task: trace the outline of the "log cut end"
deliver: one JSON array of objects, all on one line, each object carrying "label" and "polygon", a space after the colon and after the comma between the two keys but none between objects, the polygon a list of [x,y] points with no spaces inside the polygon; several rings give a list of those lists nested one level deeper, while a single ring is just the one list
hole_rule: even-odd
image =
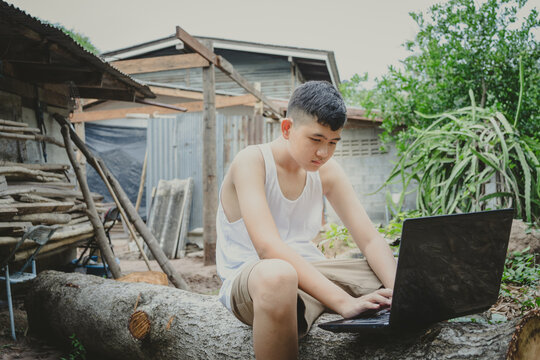
[{"label": "log cut end", "polygon": [[149,334],[151,326],[149,316],[143,311],[137,311],[132,314],[130,318],[128,327],[131,334],[135,339],[141,340],[145,338]]},{"label": "log cut end", "polygon": [[540,354],[540,310],[536,309],[529,312],[518,324],[510,342],[507,355],[507,360],[517,360],[538,359],[538,354]]}]

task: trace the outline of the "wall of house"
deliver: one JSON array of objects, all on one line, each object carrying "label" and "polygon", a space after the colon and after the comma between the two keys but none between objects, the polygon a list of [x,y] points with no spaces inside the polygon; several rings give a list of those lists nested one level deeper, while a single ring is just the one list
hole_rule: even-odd
[{"label": "wall of house", "polygon": [[[382,185],[393,168],[396,160],[396,149],[392,144],[386,145],[387,151],[381,151],[381,142],[378,135],[383,131],[377,127],[364,127],[360,128],[346,129],[342,133],[342,139],[336,148],[334,157],[344,169],[369,217],[374,223],[383,224],[387,223],[392,214],[387,207],[386,196],[387,190],[391,193],[398,193],[402,190],[399,184],[391,185],[374,194]],[[325,212],[328,222],[341,223],[335,212],[327,200]],[[414,208],[414,196],[410,195],[406,197],[405,208]]]},{"label": "wall of house", "polygon": [[[218,53],[228,60],[241,75],[250,82],[261,82],[261,91],[267,96],[273,98],[288,99],[290,96],[295,85],[295,79],[291,69],[291,64],[286,57],[237,51],[225,50],[219,50]],[[131,75],[133,77],[141,80],[159,83],[178,85],[196,89],[202,89],[202,68],[192,68],[194,69],[173,70]],[[217,91],[226,91],[233,94],[246,94],[245,90],[232,80],[220,70],[216,70],[215,75]]]},{"label": "wall of house", "polygon": [[[44,163],[46,155],[47,163],[66,164],[70,163],[64,148],[59,147],[53,144],[46,143],[44,153],[40,143],[32,140],[22,141],[7,139],[0,139],[0,160],[30,163]],[[31,127],[38,127],[35,110],[29,107],[23,105],[23,99],[18,95],[3,91],[0,91],[0,118],[6,120],[22,122],[26,123]],[[57,112],[67,117],[67,110],[62,108],[47,106],[43,115],[45,127],[48,135],[57,139],[63,141],[59,126],[56,121],[52,118],[52,114]]]}]

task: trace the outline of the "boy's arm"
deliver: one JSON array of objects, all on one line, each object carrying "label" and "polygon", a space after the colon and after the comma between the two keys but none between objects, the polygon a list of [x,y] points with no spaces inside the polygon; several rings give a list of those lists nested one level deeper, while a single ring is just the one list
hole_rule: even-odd
[{"label": "boy's arm", "polygon": [[331,159],[321,168],[320,173],[325,195],[363,254],[365,255],[368,262],[375,273],[386,288],[393,288],[394,284],[396,269],[396,262],[389,246],[379,232],[375,229],[341,166],[335,160]]},{"label": "boy's arm", "polygon": [[286,261],[294,267],[298,276],[299,287],[320,301],[328,307],[345,317],[353,316],[369,309],[379,309],[389,306],[391,293],[385,292],[374,293],[364,297],[356,299],[352,297],[325,277],[303,258],[282,241],[267,203],[264,186],[265,176],[264,162],[258,148],[247,148],[238,154],[231,167],[232,180],[235,187],[241,214],[253,244],[258,254],[261,259],[281,259]]}]

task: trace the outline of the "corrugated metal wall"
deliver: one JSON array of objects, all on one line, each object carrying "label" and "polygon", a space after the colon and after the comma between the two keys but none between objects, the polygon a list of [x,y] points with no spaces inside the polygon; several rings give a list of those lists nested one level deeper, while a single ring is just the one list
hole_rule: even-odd
[{"label": "corrugated metal wall", "polygon": [[[147,204],[151,202],[152,189],[157,186],[160,179],[169,180],[175,178],[182,179],[192,177],[194,181],[192,209],[189,230],[202,226],[202,153],[203,149],[202,136],[202,113],[192,113],[180,114],[175,117],[157,118],[148,121],[147,134],[148,163],[146,184]],[[216,119],[217,123],[216,150],[217,156],[218,186],[220,186],[223,178],[235,155],[249,144],[255,144],[273,140],[275,133],[276,123],[266,123],[263,118],[255,122],[252,116],[226,115],[218,113]]]}]

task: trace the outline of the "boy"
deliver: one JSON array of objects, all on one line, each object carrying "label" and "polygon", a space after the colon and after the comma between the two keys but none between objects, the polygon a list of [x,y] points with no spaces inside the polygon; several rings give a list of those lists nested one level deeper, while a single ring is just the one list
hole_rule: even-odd
[{"label": "boy", "polygon": [[[298,337],[306,334],[312,324],[324,310],[331,310],[346,318],[355,316],[367,310],[378,310],[390,307],[396,263],[389,247],[373,226],[342,169],[332,157],[346,119],[346,108],[340,94],[329,82],[311,81],[302,85],[295,90],[289,102],[287,116],[281,123],[282,136],[270,143],[248,147],[238,153],[224,179],[220,193],[217,217],[217,270],[223,282],[219,297],[222,303],[241,321],[253,327],[254,350],[257,359],[295,359],[298,354]],[[327,198],[367,260],[326,260],[322,254],[311,242],[320,229],[324,195]]]}]

